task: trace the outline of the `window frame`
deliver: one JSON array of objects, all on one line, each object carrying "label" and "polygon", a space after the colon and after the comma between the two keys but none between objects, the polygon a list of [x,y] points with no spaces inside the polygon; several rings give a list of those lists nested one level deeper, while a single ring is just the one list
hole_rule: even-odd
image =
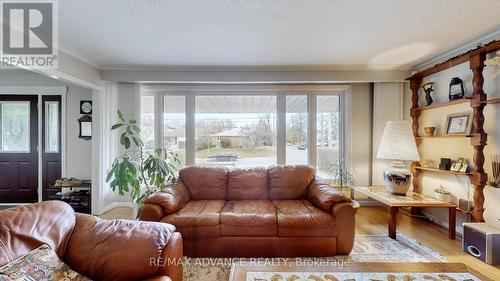
[{"label": "window frame", "polygon": [[276,97],[276,110],[277,148],[276,161],[277,165],[286,165],[286,97],[293,95],[307,95],[308,117],[307,121],[308,165],[317,168],[317,149],[315,144],[316,140],[317,96],[339,95],[339,110],[340,118],[339,122],[340,146],[339,150],[340,156],[346,163],[350,163],[350,156],[346,153],[347,149],[347,103],[346,95],[350,92],[350,85],[338,85],[278,86],[253,86],[233,85],[226,87],[207,85],[190,87],[150,84],[143,84],[141,91],[141,96],[154,96],[155,141],[155,147],[163,147],[163,113],[165,96],[185,96],[185,129],[186,141],[185,166],[196,165],[195,148],[196,110],[196,96],[263,96],[268,95]]}]

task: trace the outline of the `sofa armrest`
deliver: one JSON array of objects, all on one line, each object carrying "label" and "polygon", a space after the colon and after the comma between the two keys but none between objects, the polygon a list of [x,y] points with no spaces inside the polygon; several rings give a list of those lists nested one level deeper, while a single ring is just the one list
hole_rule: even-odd
[{"label": "sofa armrest", "polygon": [[94,280],[139,280],[160,277],[169,271],[165,268],[171,265],[160,264],[159,261],[177,252],[170,250],[178,247],[179,240],[175,233],[175,226],[166,223],[120,220],[103,220],[90,215],[76,214],[76,223],[68,242],[64,256],[64,260],[70,267],[75,269],[80,273]]},{"label": "sofa armrest", "polygon": [[336,246],[338,254],[349,254],[353,248],[355,236],[355,215],[359,207],[359,203],[355,200],[351,200],[351,202],[343,202],[334,204],[332,208],[332,215],[336,218],[337,240]]},{"label": "sofa armrest", "polygon": [[323,180],[316,176],[311,183],[308,188],[306,196],[309,201],[313,203],[316,207],[324,211],[329,213],[333,205],[337,203],[346,202],[352,201],[342,192],[336,190],[330,186],[326,184]]},{"label": "sofa armrest", "polygon": [[184,206],[189,200],[189,193],[187,189],[183,183],[180,181],[165,189],[155,193],[151,195],[145,200],[144,205],[139,212],[139,216],[140,220],[149,221],[159,221],[166,215],[171,214],[176,212]]}]

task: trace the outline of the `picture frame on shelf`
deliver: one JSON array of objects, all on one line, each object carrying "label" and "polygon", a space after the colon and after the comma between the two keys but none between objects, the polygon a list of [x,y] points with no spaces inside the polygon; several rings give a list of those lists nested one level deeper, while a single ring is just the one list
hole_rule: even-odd
[{"label": "picture frame on shelf", "polygon": [[461,135],[465,136],[470,135],[472,128],[473,112],[463,112],[461,113],[456,113],[447,115],[446,123],[445,128],[445,134],[448,135],[455,135],[453,136]]},{"label": "picture frame on shelf", "polygon": [[456,163],[453,163],[450,169],[450,171],[459,172],[462,166],[462,163],[458,162],[454,162]]}]

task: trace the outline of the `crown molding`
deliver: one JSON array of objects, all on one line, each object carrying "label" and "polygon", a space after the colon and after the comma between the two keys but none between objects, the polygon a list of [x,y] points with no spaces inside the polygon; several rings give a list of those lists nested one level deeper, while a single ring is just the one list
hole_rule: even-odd
[{"label": "crown molding", "polygon": [[448,50],[418,64],[414,65],[411,69],[416,72],[433,66],[454,57],[465,53],[479,46],[484,45],[492,41],[500,39],[500,24],[492,30],[486,33],[474,38]]}]

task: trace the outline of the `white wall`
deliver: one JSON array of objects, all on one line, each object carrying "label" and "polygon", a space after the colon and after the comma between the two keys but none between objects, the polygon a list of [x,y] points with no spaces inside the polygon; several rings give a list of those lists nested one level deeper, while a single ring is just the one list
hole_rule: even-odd
[{"label": "white wall", "polygon": [[66,96],[66,160],[66,176],[75,177],[81,179],[91,179],[91,166],[92,168],[91,153],[92,141],[86,141],[78,138],[79,133],[78,118],[81,116],[79,110],[80,100],[92,100],[92,93],[90,89],[79,87],[27,71],[19,70],[0,70],[0,86],[55,86],[68,86],[68,92]]},{"label": "white wall", "polygon": [[404,83],[374,83],[373,112],[373,132],[372,169],[372,185],[378,185],[376,186],[384,185],[383,172],[389,165],[391,161],[378,159],[376,157],[384,129],[387,121],[403,120],[404,114],[403,109],[404,99]]},{"label": "white wall", "polygon": [[80,179],[91,180],[92,155],[91,152],[92,144],[92,140],[86,140],[78,138],[79,132],[79,126],[78,119],[82,116],[79,109],[81,100],[92,100],[92,90],[70,85],[66,100],[66,155],[67,153],[66,162],[66,176],[73,177]]},{"label": "white wall", "polygon": [[348,109],[350,117],[351,125],[348,129],[350,133],[350,149],[349,151],[351,159],[351,164],[355,172],[357,185],[366,186],[371,184],[372,177],[371,162],[372,140],[372,87],[370,83],[351,84],[351,90],[350,105]]},{"label": "white wall", "polygon": [[[442,157],[457,159],[462,156],[472,164],[473,149],[468,138],[459,139],[424,139],[419,147],[421,160],[432,159],[437,165]],[[425,78],[423,83],[432,81],[436,82],[433,96],[436,103],[448,101],[448,89],[451,78],[460,77],[465,83],[467,90],[467,96],[472,94],[472,73],[467,62]],[[453,175],[447,175],[424,172],[420,175],[422,193],[434,197],[434,189],[442,185],[457,198],[466,198],[465,188],[469,185],[468,177],[457,177]],[[497,123],[500,119],[500,108],[498,104],[486,105],[484,112],[485,118],[485,130],[488,134],[488,143],[484,151],[486,159],[485,166],[486,173],[492,175],[490,155],[500,153],[500,127]],[[442,135],[445,124],[447,114],[473,111],[468,103],[424,111],[419,119],[420,129],[420,135],[424,135],[423,127],[434,126],[438,128],[436,134]],[[490,74],[491,69],[487,67],[483,73],[485,78],[484,89],[490,99],[500,97],[500,75],[493,79]],[[436,209],[425,209],[425,213],[434,218],[440,223],[447,225],[448,218],[447,211]],[[457,220],[458,231],[461,232],[461,224],[465,217],[463,214],[459,213]],[[485,190],[486,201],[485,208],[489,203],[491,198],[489,186]],[[420,106],[425,106],[424,94],[420,92]],[[405,112],[409,112],[412,103],[405,102]],[[408,89],[405,93],[405,100],[411,99],[411,93]],[[469,186],[473,191],[473,185]],[[410,119],[408,115],[404,117]]]}]

